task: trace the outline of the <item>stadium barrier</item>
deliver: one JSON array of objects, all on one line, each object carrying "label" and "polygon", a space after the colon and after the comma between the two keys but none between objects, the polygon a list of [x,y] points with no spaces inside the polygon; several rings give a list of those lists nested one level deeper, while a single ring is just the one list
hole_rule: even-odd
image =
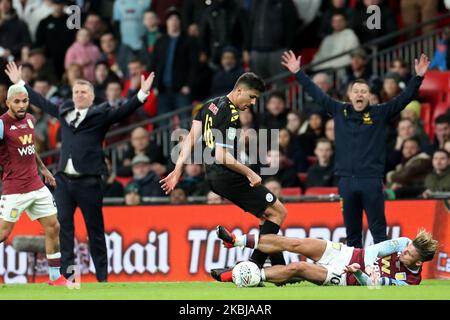
[{"label": "stadium barrier", "polygon": [[[210,281],[209,270],[227,265],[234,265],[236,261],[247,260],[252,250],[236,248],[229,250],[223,248],[215,233],[215,228],[219,223],[238,233],[258,232],[258,220],[233,205],[203,205],[165,206],[117,207],[104,207],[105,224],[109,263],[109,281]],[[414,237],[418,229],[422,227],[432,232],[441,244],[439,251],[434,260],[426,265],[423,274],[423,278],[450,278],[450,206],[447,200],[419,200],[415,201],[386,201],[386,208],[389,238],[403,236]],[[339,202],[286,204],[289,211],[287,219],[281,231],[284,235],[292,237],[308,237],[328,239],[338,241],[346,237]],[[42,235],[42,229],[38,223],[32,222],[24,215],[17,224],[11,236],[6,243],[0,244],[0,282],[9,283],[26,283],[31,281],[33,259],[33,255],[25,252],[17,252],[11,244],[15,235]],[[84,224],[81,214],[77,210],[76,217],[76,250],[77,262],[80,266],[82,282],[95,281],[93,263],[89,256]],[[37,262],[37,282],[47,281],[46,258],[41,255]],[[372,239],[365,219],[364,240],[366,245],[371,244]],[[285,253],[287,262],[299,261],[299,255]]]}]

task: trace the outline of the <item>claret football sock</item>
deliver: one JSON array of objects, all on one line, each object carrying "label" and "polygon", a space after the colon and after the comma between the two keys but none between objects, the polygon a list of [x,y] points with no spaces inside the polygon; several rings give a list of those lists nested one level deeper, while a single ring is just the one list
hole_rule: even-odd
[{"label": "claret football sock", "polygon": [[61,262],[60,263],[61,258],[61,254],[62,253],[58,252],[57,253],[49,254],[46,255],[48,263],[49,275],[50,280],[52,281],[56,280],[61,276],[60,272]]}]

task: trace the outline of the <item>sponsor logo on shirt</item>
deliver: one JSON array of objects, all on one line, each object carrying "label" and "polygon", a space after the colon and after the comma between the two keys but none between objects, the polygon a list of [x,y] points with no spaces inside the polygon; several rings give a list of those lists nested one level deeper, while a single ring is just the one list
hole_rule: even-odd
[{"label": "sponsor logo on shirt", "polygon": [[364,112],[363,119],[363,124],[370,125],[374,124],[373,123],[372,118],[371,120],[370,114],[371,113],[367,112],[365,114]]},{"label": "sponsor logo on shirt", "polygon": [[11,131],[19,129],[14,125],[13,124],[10,128]]},{"label": "sponsor logo on shirt", "polygon": [[214,103],[211,103],[208,108],[214,115],[216,115],[219,109],[218,108]]}]

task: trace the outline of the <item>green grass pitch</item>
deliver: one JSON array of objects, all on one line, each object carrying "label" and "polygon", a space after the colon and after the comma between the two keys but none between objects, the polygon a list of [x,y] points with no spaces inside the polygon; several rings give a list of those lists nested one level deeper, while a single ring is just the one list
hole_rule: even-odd
[{"label": "green grass pitch", "polygon": [[82,283],[80,289],[70,289],[63,287],[51,287],[45,284],[13,285],[0,285],[0,300],[18,300],[27,299],[36,300],[40,299],[79,300],[90,299],[111,300],[118,299],[193,300],[242,300],[251,299],[274,300],[280,299],[284,300],[331,299],[342,299],[346,300],[355,299],[381,299],[385,300],[402,299],[410,300],[423,299],[450,300],[450,280],[425,280],[420,286],[400,287],[385,287],[374,289],[370,289],[366,287],[322,287],[307,283],[303,283],[278,287],[267,283],[265,287],[251,288],[238,288],[230,283],[206,282],[159,282],[137,283]]}]

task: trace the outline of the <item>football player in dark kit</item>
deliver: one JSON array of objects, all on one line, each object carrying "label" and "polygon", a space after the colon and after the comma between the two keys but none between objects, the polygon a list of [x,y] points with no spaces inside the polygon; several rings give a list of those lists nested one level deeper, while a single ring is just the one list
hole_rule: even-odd
[{"label": "football player in dark kit", "polygon": [[[236,204],[245,211],[249,212],[261,220],[260,234],[277,234],[287,214],[287,210],[274,194],[261,184],[261,177],[248,167],[238,162],[233,153],[237,149],[238,131],[240,127],[239,112],[251,107],[255,104],[258,97],[266,89],[263,80],[253,73],[245,73],[237,80],[233,89],[228,95],[213,99],[205,103],[192,122],[192,127],[189,134],[183,141],[179,157],[174,170],[165,178],[161,181],[163,190],[168,194],[175,188],[183,172],[183,166],[190,157],[192,147],[203,134],[203,147],[210,151],[214,161],[210,164],[206,162],[206,170],[207,180],[212,191]],[[231,281],[231,269],[212,269],[211,274],[216,280],[224,282]],[[268,256],[256,249],[250,259],[261,267]],[[270,256],[273,265],[286,265],[282,253],[277,253]]]}]

